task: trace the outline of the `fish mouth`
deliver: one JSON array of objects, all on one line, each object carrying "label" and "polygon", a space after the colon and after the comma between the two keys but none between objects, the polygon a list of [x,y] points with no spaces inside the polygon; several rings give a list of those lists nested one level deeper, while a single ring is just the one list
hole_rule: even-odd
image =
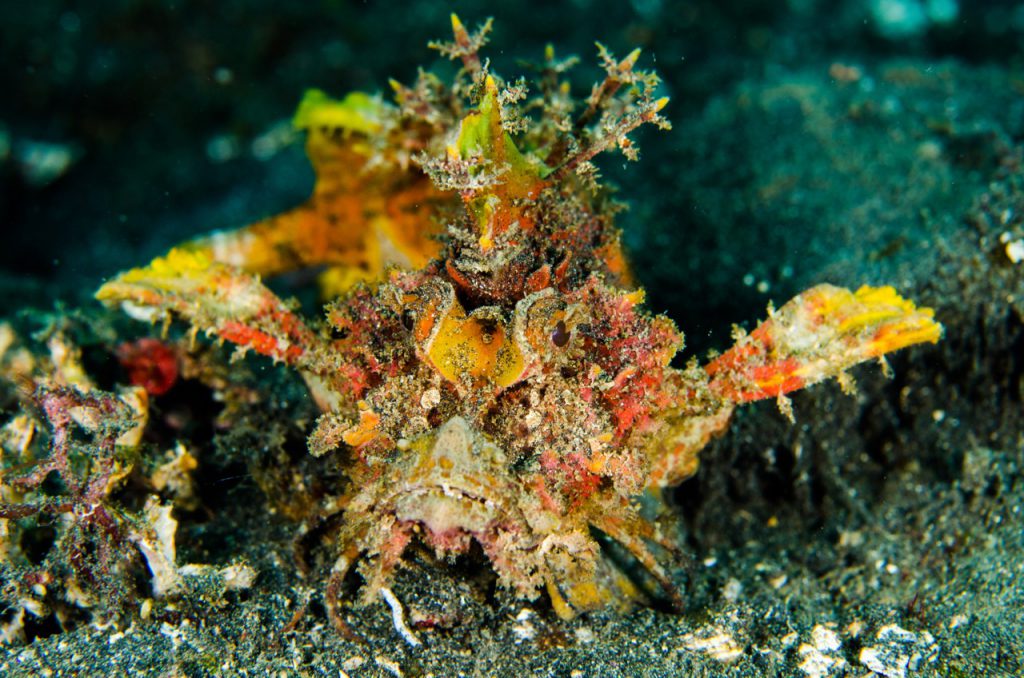
[{"label": "fish mouth", "polygon": [[496,504],[490,499],[484,496],[477,491],[466,487],[462,487],[444,482],[430,484],[408,491],[402,494],[410,498],[417,498],[433,496],[440,496],[448,499],[459,500],[466,500],[484,505],[489,508],[497,508]]},{"label": "fish mouth", "polygon": [[455,530],[478,534],[486,530],[496,522],[506,522],[509,518],[506,503],[511,491],[503,479],[505,456],[501,449],[479,432],[462,416],[454,416],[409,451],[410,456],[401,481],[391,492],[386,504],[392,506],[397,520],[419,524],[433,533],[445,533]]},{"label": "fish mouth", "polygon": [[445,483],[437,483],[420,487],[403,493],[395,502],[395,518],[399,521],[418,524],[433,534],[448,534],[456,531],[471,534],[481,534],[501,519],[503,514],[496,502],[474,490]]}]

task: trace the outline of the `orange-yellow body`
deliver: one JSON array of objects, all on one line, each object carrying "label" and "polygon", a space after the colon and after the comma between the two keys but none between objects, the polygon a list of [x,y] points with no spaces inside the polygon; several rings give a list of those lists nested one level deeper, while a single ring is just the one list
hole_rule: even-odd
[{"label": "orange-yellow body", "polygon": [[[296,129],[306,131],[306,150],[317,176],[312,195],[304,205],[237,230],[217,232],[187,244],[185,248],[208,256],[211,260],[264,276],[271,276],[305,267],[322,266],[328,269],[320,276],[323,293],[329,297],[343,293],[358,281],[378,280],[387,266],[420,269],[440,253],[443,224],[437,219],[440,205],[453,202],[451,195],[438,191],[425,175],[411,170],[407,156],[424,143],[407,130],[385,131],[385,125],[391,106],[360,92],[336,102],[317,90],[309,91],[292,121]],[[369,140],[374,137],[387,139],[388,134],[406,133],[401,149],[393,149],[388,163],[376,156],[381,150]]]}]

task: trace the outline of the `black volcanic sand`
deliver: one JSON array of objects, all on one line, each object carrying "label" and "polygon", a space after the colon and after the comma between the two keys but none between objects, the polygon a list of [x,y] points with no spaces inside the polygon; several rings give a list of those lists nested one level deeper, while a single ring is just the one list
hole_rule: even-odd
[{"label": "black volcanic sand", "polygon": [[[741,410],[728,434],[704,451],[701,472],[672,493],[688,557],[675,571],[688,603],[682,615],[651,609],[559,622],[547,604],[493,598],[486,569],[471,561],[444,567],[415,552],[393,588],[410,619],[443,619],[441,626],[417,629],[418,647],[402,640],[384,603],[344,611],[353,637],[343,638],[329,625],[320,597],[322,582],[301,579],[293,559],[294,524],[271,513],[242,462],[261,442],[245,432],[221,436],[202,461],[201,492],[211,512],[180,519],[178,561],[223,564],[243,558],[260,572],[254,588],[222,597],[193,590],[177,608],[121,628],[32,626],[29,643],[2,648],[3,675],[469,675],[548,676],[791,675],[1018,675],[1024,671],[1024,539],[1019,512],[1024,502],[1024,265],[1006,246],[1024,238],[1022,20],[1009,2],[962,9],[959,22],[892,39],[866,16],[868,2],[590,3],[501,9],[489,53],[503,75],[519,73],[515,59],[539,56],[545,42],[581,56],[580,93],[594,76],[594,38],[621,55],[638,43],[665,79],[674,131],[641,133],[642,161],[625,169],[617,156],[601,165],[631,207],[620,222],[651,306],[672,316],[688,336],[687,356],[726,346],[731,323],[753,325],[771,299],[778,304],[815,282],[889,284],[936,311],[946,337],[891,357],[892,378],[872,364],[856,368],[854,396],[829,383],[794,396],[795,426],[770,401]],[[417,65],[446,69],[423,45],[446,34],[449,7],[424,3],[372,5],[107,1],[80,15],[48,1],[2,11],[0,131],[6,136],[0,190],[5,242],[0,251],[0,317],[63,304],[101,316],[89,295],[103,277],[149,259],[185,237],[257,218],[295,203],[308,192],[312,176],[297,144],[260,159],[251,143],[290,115],[304,87],[381,90],[389,76],[410,81]],[[64,143],[79,159],[46,186],[33,185],[14,159],[19,143]],[[295,377],[258,361],[248,363],[276,396],[271,408],[301,445],[302,425],[289,418],[310,408]],[[467,25],[488,15],[481,2],[454,4]]]}]

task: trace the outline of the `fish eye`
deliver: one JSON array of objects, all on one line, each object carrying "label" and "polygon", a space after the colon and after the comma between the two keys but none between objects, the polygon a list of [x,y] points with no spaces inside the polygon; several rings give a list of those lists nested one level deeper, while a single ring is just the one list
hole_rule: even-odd
[{"label": "fish eye", "polygon": [[406,330],[411,332],[414,327],[416,319],[416,315],[414,311],[410,309],[404,309],[401,314],[401,323]]},{"label": "fish eye", "polygon": [[552,343],[557,347],[561,348],[567,345],[570,339],[571,335],[563,320],[558,320],[550,336]]}]

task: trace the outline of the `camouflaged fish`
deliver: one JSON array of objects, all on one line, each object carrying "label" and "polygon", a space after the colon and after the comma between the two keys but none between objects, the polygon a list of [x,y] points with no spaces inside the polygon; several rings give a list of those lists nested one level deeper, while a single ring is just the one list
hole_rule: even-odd
[{"label": "camouflaged fish", "polygon": [[[634,160],[637,152],[628,135],[643,123],[667,129],[656,75],[636,69],[639,50],[619,61],[599,46],[606,77],[579,103],[563,77],[569,65],[548,49],[531,99],[523,81],[504,81],[479,59],[490,23],[471,35],[453,15],[454,41],[432,45],[463,66],[450,86],[422,71],[412,87],[392,82],[392,100],[356,92],[336,101],[316,90],[305,95],[295,118],[318,178],[307,203],[264,221],[183,244],[144,267],[123,273],[100,288],[97,297],[147,321],[179,316],[206,333],[288,364],[302,374],[323,413],[308,442],[312,455],[335,454],[350,488],[321,510],[341,512],[326,596],[334,610],[344,577],[355,567],[363,578],[362,602],[377,599],[414,539],[432,548],[440,561],[481,546],[504,589],[527,600],[545,593],[561,617],[638,598],[637,582],[604,557],[592,527],[623,547],[677,605],[681,596],[653,545],[672,547],[671,539],[637,511],[637,498],[679,483],[697,470],[699,451],[726,427],[737,404],[784,395],[834,376],[859,363],[919,342],[937,342],[942,332],[930,309],[919,309],[886,286],[853,290],[822,284],[795,297],[708,365],[671,366],[684,341],[672,320],[649,312],[628,268],[614,223],[616,207],[598,181],[592,157],[615,148]],[[322,267],[321,287],[330,300],[324,322],[304,318],[265,287],[260,278],[306,267]]]}]

